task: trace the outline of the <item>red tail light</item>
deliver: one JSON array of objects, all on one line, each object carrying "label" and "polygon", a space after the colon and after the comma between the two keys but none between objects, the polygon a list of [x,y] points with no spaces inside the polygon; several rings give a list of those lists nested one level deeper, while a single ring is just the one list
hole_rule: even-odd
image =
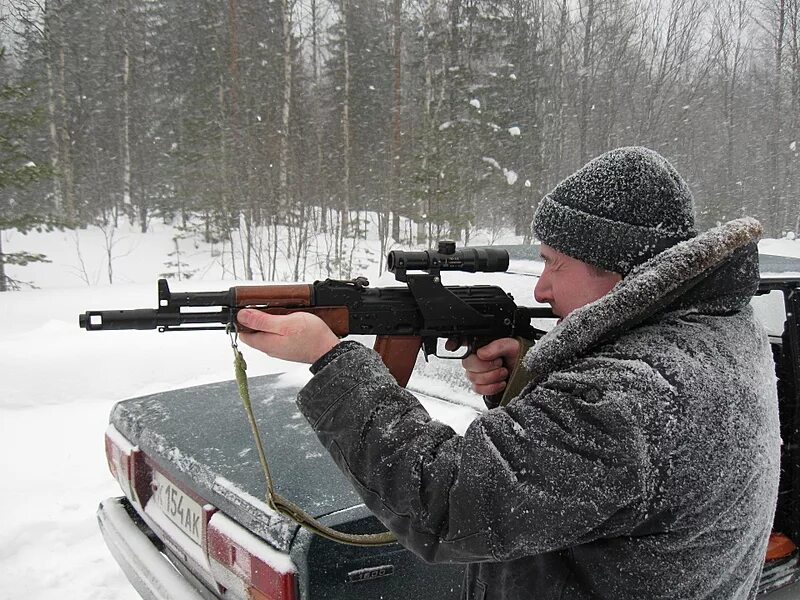
[{"label": "red tail light", "polygon": [[137,447],[133,445],[111,424],[105,432],[105,446],[107,461],[112,475],[116,478],[124,493],[128,498],[137,502],[144,507],[152,494],[150,486],[151,473],[144,460],[144,456]]},{"label": "red tail light", "polygon": [[[205,536],[191,538],[187,547],[176,546],[183,552],[192,557],[192,549],[199,553],[194,559],[195,565],[207,572],[203,579],[218,585],[221,591],[232,588],[236,589],[235,597],[246,597],[252,600],[296,600],[298,596],[297,590],[296,569],[289,556],[270,547],[267,543],[233,521],[210,505],[205,504],[202,511],[205,528]],[[152,496],[155,483],[153,468],[138,447],[131,444],[112,424],[106,431],[105,440],[106,455],[110,471],[117,480],[126,496],[138,505],[137,510],[147,520],[163,514],[163,522],[150,523],[160,530],[174,522],[159,506],[151,511],[145,507]],[[167,534],[166,541],[177,542]],[[198,498],[193,497],[194,501],[203,503]]]},{"label": "red tail light", "polygon": [[216,561],[233,573],[245,584],[249,597],[253,600],[295,600],[297,596],[296,591],[296,569],[287,555],[271,549],[265,542],[220,513],[215,513],[208,522],[207,539],[207,550],[209,558]]},{"label": "red tail light", "polygon": [[131,461],[131,455],[137,449],[121,435],[115,427],[109,426],[105,435],[105,445],[106,455],[110,471],[117,480],[126,496],[131,497],[132,493],[131,484],[131,474],[132,470]]},{"label": "red tail light", "polygon": [[770,535],[765,561],[768,561],[782,559],[792,555],[797,549],[797,547],[789,537],[782,533],[773,531]]}]

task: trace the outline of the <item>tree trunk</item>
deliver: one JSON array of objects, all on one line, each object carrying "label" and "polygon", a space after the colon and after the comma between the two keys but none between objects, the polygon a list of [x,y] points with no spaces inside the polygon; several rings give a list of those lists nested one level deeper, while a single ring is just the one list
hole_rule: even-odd
[{"label": "tree trunk", "polygon": [[281,120],[279,163],[279,209],[285,211],[290,210],[288,182],[289,156],[289,132],[291,112],[292,74],[292,52],[291,23],[290,9],[287,0],[281,0],[282,39],[283,45],[283,68]]},{"label": "tree trunk", "polygon": [[350,169],[351,153],[350,108],[350,90],[351,78],[349,54],[349,33],[348,22],[349,0],[342,0],[343,57],[344,67],[344,82],[342,114],[343,154],[343,182],[342,201],[340,213],[341,221],[338,255],[340,275],[347,278],[350,274],[342,271],[345,259],[344,250],[344,240],[349,234],[349,217],[351,202],[350,196],[351,192]]},{"label": "tree trunk", "polygon": [[64,180],[64,199],[69,220],[73,221],[77,215],[77,208],[74,190],[74,176],[71,157],[72,149],[71,137],[68,125],[68,114],[66,96],[66,77],[65,72],[66,68],[65,59],[63,26],[59,23],[58,50],[58,84],[57,88],[58,108],[60,113],[59,136],[61,159],[61,168]]},{"label": "tree trunk", "polygon": [[317,201],[320,208],[320,231],[324,233],[327,231],[327,194],[322,185],[323,146],[322,133],[322,119],[319,64],[319,31],[317,9],[317,0],[311,0],[312,54],[312,67],[314,86],[313,104],[314,108],[315,127],[316,161],[314,166],[315,182],[315,188],[318,192]]},{"label": "tree trunk", "polygon": [[[384,218],[387,222],[387,235],[388,229],[389,210],[393,208],[392,229],[392,237],[396,242],[400,242],[399,227],[399,217],[401,213],[405,212],[399,191],[401,142],[402,68],[402,0],[393,0],[393,78],[394,98],[392,118],[391,155],[391,174],[389,186],[389,197]],[[384,237],[381,237],[381,250],[384,255],[386,245]]]},{"label": "tree trunk", "polygon": [[0,230],[0,292],[4,292],[8,291],[6,274],[5,271],[5,258],[3,253],[2,242],[2,232],[4,231]]},{"label": "tree trunk", "polygon": [[775,49],[774,77],[772,94],[773,116],[772,129],[770,137],[770,169],[771,185],[768,186],[770,202],[770,213],[772,220],[770,231],[775,236],[780,234],[780,224],[779,219],[782,184],[781,177],[781,160],[782,98],[782,63],[786,15],[785,0],[778,0],[777,5],[778,12],[777,17],[777,27],[775,39]]},{"label": "tree trunk", "polygon": [[218,208],[220,215],[220,238],[223,242],[222,254],[224,258],[224,240],[230,240],[233,278],[237,278],[235,257],[232,236],[231,219],[234,214],[238,217],[238,210],[234,210],[230,197],[231,181],[228,165],[228,150],[225,139],[225,109],[224,100],[225,92],[223,83],[220,79],[218,90],[218,99],[221,117],[220,122],[220,149],[219,166],[221,174],[222,188],[220,192],[220,204]]},{"label": "tree trunk", "polygon": [[67,117],[65,83],[65,59],[63,43],[63,33],[60,18],[61,2],[45,2],[44,7],[42,36],[46,54],[45,59],[48,84],[48,109],[50,121],[49,125],[51,148],[50,159],[54,172],[54,192],[57,205],[61,207],[68,223],[74,223],[77,218],[73,186],[73,177],[70,156],[70,137],[66,121]]},{"label": "tree trunk", "polygon": [[122,0],[121,4],[122,20],[122,122],[122,151],[123,173],[123,186],[122,193],[124,209],[129,212],[131,219],[133,218],[131,195],[131,161],[130,138],[130,54],[128,34],[130,26],[128,17],[129,11],[127,0]]},{"label": "tree trunk", "polygon": [[592,42],[595,5],[594,0],[587,0],[587,12],[584,18],[584,33],[582,49],[582,67],[580,75],[579,135],[579,157],[581,163],[585,163],[589,158],[588,143],[588,131],[590,106],[591,102],[590,93],[590,77],[593,57],[592,52]]},{"label": "tree trunk", "polygon": [[52,66],[50,55],[49,41],[45,41],[48,55],[45,60],[46,68],[48,99],[47,103],[48,115],[48,126],[50,142],[50,164],[54,174],[52,180],[55,205],[58,210],[62,211],[68,221],[72,220],[75,216],[67,208],[64,201],[62,184],[62,180],[60,172],[60,145],[58,136],[56,106],[55,99],[55,90]]},{"label": "tree trunk", "polygon": [[[789,22],[791,33],[789,44],[791,55],[791,106],[789,135],[796,148],[800,134],[800,0],[790,0],[790,17]],[[797,198],[800,191],[800,182],[796,173],[796,169],[787,164],[786,183],[786,198]],[[791,202],[784,202],[782,214],[783,226],[797,233],[795,218],[797,207]],[[793,153],[797,156],[796,149]],[[786,163],[795,162],[790,160]]]}]

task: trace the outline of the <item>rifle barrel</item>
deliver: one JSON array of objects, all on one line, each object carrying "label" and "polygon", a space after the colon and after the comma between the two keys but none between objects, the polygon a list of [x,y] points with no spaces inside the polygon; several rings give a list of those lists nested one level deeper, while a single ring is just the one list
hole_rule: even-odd
[{"label": "rifle barrel", "polygon": [[88,311],[83,314],[79,315],[79,325],[88,331],[103,330],[136,329],[155,329],[158,325],[158,311],[154,309],[134,309],[132,310],[120,310]]},{"label": "rifle barrel", "polygon": [[163,328],[167,329],[186,324],[194,325],[213,324],[226,325],[233,317],[234,311],[224,310],[205,312],[182,312],[178,310],[150,309],[133,309],[131,310],[120,310],[88,311],[79,315],[79,326],[89,331],[110,330],[146,330]]}]

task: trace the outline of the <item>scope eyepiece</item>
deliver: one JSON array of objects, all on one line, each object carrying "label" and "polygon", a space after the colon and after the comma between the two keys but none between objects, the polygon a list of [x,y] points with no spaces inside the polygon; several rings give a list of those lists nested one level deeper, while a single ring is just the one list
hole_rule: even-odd
[{"label": "scope eyepiece", "polygon": [[506,271],[509,265],[509,256],[506,250],[493,247],[465,247],[457,250],[450,243],[440,242],[438,251],[431,250],[419,251],[390,251],[387,256],[387,271],[394,273],[410,270],[433,271],[497,272]]}]

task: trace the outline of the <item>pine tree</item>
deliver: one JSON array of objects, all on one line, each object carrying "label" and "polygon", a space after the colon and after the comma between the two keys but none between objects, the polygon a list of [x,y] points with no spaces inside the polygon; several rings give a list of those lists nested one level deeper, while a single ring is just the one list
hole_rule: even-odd
[{"label": "pine tree", "polygon": [[[6,264],[23,266],[33,262],[44,262],[48,260],[45,255],[23,251],[4,254],[2,247],[2,231],[12,229],[25,233],[31,230],[49,229],[58,224],[55,219],[37,209],[17,200],[15,193],[51,175],[50,167],[37,166],[26,148],[26,133],[40,121],[39,111],[28,105],[31,88],[21,84],[3,83],[0,87],[0,292],[18,288],[21,283],[7,275],[5,268]],[[5,48],[0,48],[0,81],[10,81],[9,70],[5,65]]]}]

